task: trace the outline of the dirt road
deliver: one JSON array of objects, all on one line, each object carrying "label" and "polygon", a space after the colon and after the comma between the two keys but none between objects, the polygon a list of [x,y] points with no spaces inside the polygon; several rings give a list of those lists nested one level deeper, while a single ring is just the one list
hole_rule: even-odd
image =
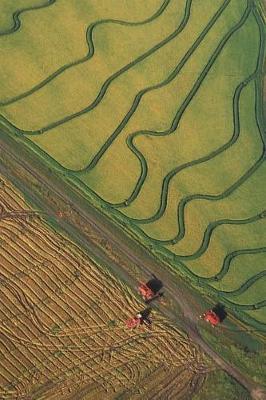
[{"label": "dirt road", "polygon": [[[0,132],[0,172],[7,176],[34,203],[36,207],[55,219],[58,211],[58,204],[66,206],[71,212],[69,218],[56,219],[59,225],[66,232],[93,257],[98,259],[123,280],[132,288],[136,287],[138,280],[136,273],[146,279],[153,273],[160,276],[164,283],[168,301],[167,306],[160,307],[160,311],[188,334],[190,338],[202,348],[219,366],[233,377],[248,390],[254,400],[266,400],[266,390],[241,373],[238,369],[227,362],[208,345],[201,336],[197,328],[197,317],[189,301],[189,290],[184,283],[170,272],[159,260],[155,258],[133,239],[125,235],[122,229],[115,225],[104,215],[91,206],[74,190],[63,182],[60,176],[51,173],[48,167],[27,150],[22,148],[16,142]],[[90,239],[93,231],[95,237],[102,238],[98,243]],[[110,257],[110,247],[117,258]],[[86,227],[90,234],[86,234],[82,227]],[[124,268],[124,264],[133,266],[131,268]],[[126,260],[125,264],[121,261]]]}]

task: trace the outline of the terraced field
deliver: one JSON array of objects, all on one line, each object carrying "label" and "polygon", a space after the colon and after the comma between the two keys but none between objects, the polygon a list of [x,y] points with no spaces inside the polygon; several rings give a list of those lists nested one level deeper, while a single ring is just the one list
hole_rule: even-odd
[{"label": "terraced field", "polygon": [[1,212],[0,216],[1,244],[0,262],[1,268],[1,284],[0,385],[0,398],[13,400],[30,398],[47,399],[89,398],[112,399],[122,391],[134,398],[137,384],[141,393],[146,393],[147,387],[156,380],[157,384],[149,388],[145,398],[160,399],[167,393],[168,398],[180,399],[195,392],[202,385],[209,368],[202,353],[187,339],[165,319],[159,314],[154,315],[154,326],[152,330],[144,329],[128,330],[125,325],[125,320],[144,307],[140,301],[134,297],[129,288],[93,261],[68,239],[51,229],[34,211],[29,209],[20,195],[4,178],[0,177],[1,186],[0,193]]},{"label": "terraced field", "polygon": [[0,66],[1,129],[27,145],[72,184],[79,188],[96,206],[100,206],[155,253],[233,309],[242,319],[260,329],[266,329],[266,192],[265,137],[262,107],[262,81],[265,46],[264,18],[261,2],[256,0],[191,0],[109,1],[89,0],[19,1],[20,10],[16,12],[10,1],[2,0],[0,45],[3,62]]}]

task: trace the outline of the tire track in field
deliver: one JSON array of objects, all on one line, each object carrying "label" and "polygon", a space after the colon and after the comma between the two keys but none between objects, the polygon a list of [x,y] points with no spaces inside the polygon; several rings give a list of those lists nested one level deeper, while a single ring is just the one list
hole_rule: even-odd
[{"label": "tire track in field", "polygon": [[58,348],[57,347],[57,349],[58,349]]},{"label": "tire track in field", "polygon": [[[59,318],[63,323],[60,328],[61,329],[63,329],[62,326],[67,326],[67,325],[70,321],[70,319],[68,317],[68,320],[67,321],[63,321],[60,316]],[[19,315],[23,315],[25,314],[20,312],[19,314],[13,314],[11,319],[13,319],[15,317],[17,319]],[[111,311],[111,309],[109,310],[108,304],[105,303],[107,302],[105,302],[100,305],[107,307],[107,310]],[[118,305],[114,301],[113,295],[112,300],[113,298],[113,304],[115,304],[117,308]],[[34,305],[37,309],[39,304],[39,303],[35,303]],[[46,307],[48,307],[48,310],[52,311],[52,310],[46,303]],[[58,322],[58,316],[56,313],[57,319],[57,321],[53,320],[54,323]],[[65,310],[63,310],[65,314],[67,314],[69,316],[68,312]],[[90,304],[87,304],[88,308],[86,310],[90,309]],[[72,322],[78,323],[78,322],[71,319],[71,323]],[[74,310],[72,306],[72,312],[76,313],[75,312],[75,308]],[[79,324],[79,329],[84,329],[80,326]],[[57,335],[57,337],[60,337],[64,335],[62,335]],[[44,312],[47,314],[45,310]],[[7,317],[7,321],[9,320]],[[111,299],[110,297],[109,302]],[[108,317],[107,313],[106,316]],[[61,299],[60,299],[61,301],[63,300]],[[103,319],[102,322],[104,322]],[[84,322],[85,324],[85,319]],[[65,333],[65,328],[64,331]],[[118,308],[119,310],[119,307]]]},{"label": "tire track in field", "polygon": [[[17,353],[25,359],[26,355],[21,352],[21,345],[27,346],[32,358],[37,359],[38,369],[36,365],[28,371],[22,370],[18,377],[14,375],[11,384],[10,381],[4,386],[5,394],[11,385],[15,386],[17,395],[21,385],[25,384],[25,378],[27,381],[27,385],[32,385],[29,381],[31,376],[37,369],[42,376],[48,381],[52,376],[58,385],[64,382],[71,371],[73,379],[78,379],[77,375],[81,370],[73,370],[73,368],[81,368],[83,373],[86,378],[91,380],[93,373],[96,380],[100,378],[105,379],[110,379],[115,377],[112,371],[113,365],[117,363],[121,366],[125,364],[126,370],[121,372],[121,384],[130,381],[128,375],[134,378],[135,374],[131,363],[135,367],[136,360],[143,361],[148,352],[152,363],[159,361],[163,355],[166,363],[172,365],[180,364],[183,365],[187,358],[195,370],[202,368],[201,360],[196,357],[195,348],[189,349],[189,343],[181,337],[176,336],[177,331],[174,328],[166,330],[169,326],[163,322],[156,323],[156,329],[152,332],[148,334],[153,341],[150,345],[146,342],[147,334],[137,333],[139,334],[132,333],[123,337],[116,332],[114,337],[115,347],[111,343],[109,347],[104,343],[99,343],[94,332],[90,336],[94,341],[85,351],[81,343],[77,344],[75,342],[69,346],[63,346],[63,342],[60,344],[53,344],[50,340],[50,336],[60,341],[64,335],[51,335],[48,331],[42,330],[41,321],[37,321],[40,329],[41,336],[49,337],[49,344],[42,343],[39,336],[33,336],[38,342],[34,340],[25,332],[21,331],[27,338],[23,338],[20,333],[12,332],[11,326],[3,326],[3,334],[14,342],[18,343]],[[12,293],[21,303],[26,312],[34,313],[34,307],[27,291],[27,295],[20,286],[21,285],[11,281],[8,287]],[[37,226],[43,233],[44,244],[47,248],[46,230],[39,226],[40,220],[29,223],[32,236],[27,236],[25,240],[38,241],[39,235],[32,229]],[[73,363],[70,366],[67,361],[61,359],[56,362],[55,357],[60,357],[61,352],[64,357],[72,353],[75,358]],[[35,357],[34,350],[35,349],[41,352],[45,349],[50,351],[55,350],[51,357],[45,357],[44,352],[42,357]],[[140,344],[142,348],[142,354],[132,354],[132,348],[136,343]],[[51,242],[49,250],[53,248],[55,252],[62,243],[54,243],[52,235],[50,238]],[[10,221],[7,227],[13,229],[22,224],[20,221]],[[113,360],[111,367],[105,367],[103,356],[109,358]],[[75,353],[82,353],[83,357],[74,356]],[[98,324],[96,327],[102,333],[102,327]],[[23,395],[25,391],[22,387],[19,394]],[[178,356],[174,351],[178,344]],[[158,355],[158,349],[163,349],[161,354]],[[18,321],[24,326],[26,326],[24,321]],[[97,364],[87,366],[88,362]],[[17,354],[12,354],[15,359]],[[117,287],[116,282],[115,284],[114,291]],[[75,260],[75,255],[71,255]],[[12,368],[16,368],[15,363]],[[66,383],[69,384],[69,378]],[[93,273],[97,273],[96,269]],[[118,354],[113,354],[112,351]]]},{"label": "tire track in field", "polygon": [[[126,375],[126,371],[123,370],[127,368],[129,371],[132,366],[138,368],[139,363],[143,364],[143,360],[142,356],[136,356],[134,360],[128,360],[120,361],[116,356],[116,363],[110,366],[107,362],[107,366],[99,360],[100,354],[94,361],[98,370],[94,368],[90,365],[85,365],[88,371],[84,372],[81,368],[85,362],[70,368],[65,373],[61,373],[60,378],[61,379],[55,382],[56,385],[64,384],[67,377],[71,372],[71,377],[63,388],[68,388],[73,386],[72,377],[74,374],[74,379],[78,379],[81,371],[89,378],[87,382],[93,381],[98,385],[102,385],[105,391],[108,391],[108,388],[110,388],[115,392],[117,386],[123,387],[127,387],[131,379]],[[56,390],[52,390],[52,394],[53,398],[57,394],[62,396],[62,387],[59,386]],[[47,394],[50,390],[49,386],[48,388],[44,388],[44,392]],[[39,399],[39,395],[38,390],[36,394],[38,397],[32,397],[36,400]],[[149,368],[146,362],[145,369]],[[74,384],[78,381],[74,380]]]},{"label": "tire track in field", "polygon": [[[163,0],[162,4],[156,12],[152,16],[147,19],[143,21],[135,22],[129,22],[121,20],[111,19],[107,19],[99,20],[89,25],[86,32],[86,40],[89,51],[88,51],[87,55],[77,60],[70,63],[64,65],[55,71],[45,79],[40,82],[29,90],[9,99],[0,101],[0,106],[7,106],[25,98],[34,93],[43,87],[65,71],[73,67],[84,63],[91,59],[94,56],[95,50],[93,39],[93,33],[96,27],[100,25],[110,23],[127,26],[134,26],[143,25],[149,23],[153,21],[161,15],[165,10],[169,4],[171,0]],[[57,0],[51,0],[55,2]]]},{"label": "tire track in field", "polygon": [[30,210],[15,210],[11,212],[4,212],[0,204],[0,222],[1,220],[10,219],[25,219],[28,217],[30,217],[38,215],[38,213]]},{"label": "tire track in field", "polygon": [[[70,282],[68,278],[68,280],[68,284],[66,284],[66,287],[70,287],[71,283],[73,283],[71,279],[70,278]],[[76,283],[76,282],[75,281],[75,283]],[[63,286],[64,286],[64,285],[63,284]],[[85,286],[86,288],[86,285]]]},{"label": "tire track in field", "polygon": [[185,391],[185,395],[192,394],[187,391],[192,388],[187,384],[191,383],[191,377],[187,375],[188,371],[185,367],[184,369],[180,371],[174,376],[170,374],[164,378],[163,382],[159,380],[159,387],[155,393],[152,393],[152,396],[149,396],[148,399],[158,400],[163,399],[173,399],[178,400],[182,399]]},{"label": "tire track in field", "polygon": [[[34,311],[30,304],[28,303],[26,298],[22,289],[17,285],[16,284],[17,288],[16,290],[14,287],[12,291],[12,286],[8,285],[11,290],[11,292],[15,292],[13,294],[18,298],[20,303],[21,303],[24,309],[25,306],[26,314],[30,313],[30,316],[33,311]],[[21,328],[21,326],[20,326],[19,330],[28,338],[31,343],[33,343],[32,340],[32,336],[33,332],[34,331],[30,330],[31,335],[30,337],[26,330]],[[28,325],[23,321],[19,320],[20,324],[27,329]],[[6,331],[5,327],[3,325],[2,329],[3,331],[2,333],[6,335],[5,331]],[[47,339],[52,343],[50,338],[46,336]],[[61,338],[60,337],[56,338],[61,342]],[[38,338],[35,333],[33,336]],[[42,351],[39,346],[39,349],[43,355]],[[24,339],[19,338],[22,340]]]},{"label": "tire track in field", "polygon": [[[157,351],[158,351],[157,349],[161,347],[162,346],[159,346],[163,344],[159,342],[157,346],[155,346],[156,350]],[[162,361],[159,356],[158,361],[159,362],[161,363]],[[137,358],[143,358],[139,355],[137,355]],[[161,357],[162,355],[164,359],[165,357],[165,356],[162,352]],[[127,361],[133,363],[135,362],[131,360],[130,360]],[[169,365],[168,361],[167,363],[166,361],[166,365]],[[185,362],[181,362],[182,366],[184,363]],[[85,359],[84,364],[86,361]],[[155,355],[157,354],[152,354]],[[141,361],[143,361],[142,359]]]},{"label": "tire track in field", "polygon": [[[234,93],[233,106],[234,132],[230,140],[219,148],[200,158],[183,164],[173,169],[164,177],[162,187],[160,205],[155,214],[151,217],[145,219],[141,219],[130,217],[126,217],[135,223],[140,224],[147,224],[158,220],[165,212],[167,205],[167,199],[171,180],[179,173],[185,169],[202,163],[216,157],[236,142],[240,134],[239,109],[239,102],[241,93],[244,87],[248,85],[258,74],[260,65],[258,60],[256,71],[238,85]],[[207,74],[205,74],[199,86],[196,83],[183,103],[177,112],[175,117],[172,122],[171,127],[165,131],[161,132],[145,131],[144,130],[135,132],[127,137],[127,144],[131,151],[136,155],[140,162],[141,168],[141,173],[137,183],[133,191],[127,200],[121,203],[113,204],[113,208],[120,208],[130,205],[137,197],[143,185],[147,175],[148,169],[146,159],[133,143],[135,137],[142,136],[165,136],[173,133],[176,129],[187,107],[189,106],[190,102],[200,87],[203,80]],[[224,37],[218,46],[215,52],[220,48],[221,43],[227,44],[225,42],[230,38],[232,34],[243,26],[249,15],[251,8],[248,6],[240,21]],[[207,73],[216,59],[213,52],[214,59],[211,65],[209,61],[202,72],[202,75],[207,68]],[[261,58],[263,54],[259,53]]]},{"label": "tire track in field", "polygon": [[[106,351],[106,345],[101,349],[97,349],[94,354],[88,354],[90,358],[86,357],[81,357],[74,361],[77,361],[74,366],[75,368],[85,364],[89,361],[95,361],[95,358],[99,356],[100,358],[102,355],[102,351]],[[145,340],[141,343],[145,348],[147,335],[144,331],[144,333],[139,333],[122,339],[127,345],[132,346],[132,343],[139,342],[139,340]],[[124,343],[119,342],[114,345],[116,346],[110,345],[113,350],[119,351],[124,349]],[[67,371],[73,371],[73,364],[69,368],[65,369],[61,375],[56,375],[55,378],[60,379],[56,382],[59,383],[61,378],[66,375]],[[151,338],[158,337],[160,338],[162,333],[166,332],[155,331],[147,334]],[[154,343],[152,349],[158,351],[157,347]],[[156,359],[156,353],[152,354]],[[185,362],[184,361],[180,361],[181,365]],[[145,355],[146,353],[146,349],[143,349]],[[132,362],[131,360],[127,360],[128,362]],[[193,357],[190,361],[193,362]],[[20,377],[16,379],[20,380]],[[164,354],[162,352],[161,356]],[[89,366],[85,365],[87,367]],[[140,356],[142,355],[137,355]],[[159,359],[160,361],[160,356]],[[28,370],[27,373],[28,375]]]},{"label": "tire track in field", "polygon": [[[62,271],[63,275],[68,279],[66,281],[60,277],[60,280],[57,274],[57,280],[63,285],[58,287],[58,290],[63,292],[66,290],[70,290],[73,296],[74,292],[71,288],[72,284],[77,284],[77,277],[73,278],[73,271],[69,270],[66,263],[72,261],[72,266],[74,259],[64,257],[59,260],[61,262],[70,274],[71,280],[66,273]],[[109,288],[115,290],[119,289],[123,291],[121,284],[117,284],[112,287],[110,280],[111,276],[105,274],[106,279],[109,276]],[[52,297],[50,294],[49,298],[41,300],[41,301],[36,303],[36,306],[42,305],[46,303],[52,299]],[[38,229],[35,225],[35,234],[34,238],[36,239],[40,238],[43,243],[43,237],[44,236],[40,237]],[[51,248],[56,252],[57,246],[52,248],[51,244],[51,238],[50,242],[44,241],[47,249]],[[99,289],[101,283],[94,275],[94,286]],[[107,297],[109,301],[113,301],[114,303],[114,299],[110,294],[109,296],[109,291],[105,293],[105,297]],[[80,285],[83,285],[85,290],[88,291],[89,287],[82,280]],[[56,276],[53,270],[50,270],[49,265],[48,267],[49,273]],[[28,237],[27,239],[30,239],[32,243],[35,243],[32,237]],[[84,269],[83,274],[86,278],[88,275]],[[31,246],[32,252],[38,250]],[[57,297],[60,292],[56,289]],[[41,280],[43,285],[45,286],[45,281]],[[92,274],[92,269],[90,265],[90,271]],[[90,276],[90,283],[92,283],[92,279]],[[86,304],[88,308],[91,304]],[[123,308],[125,312],[125,303]],[[39,247],[39,252],[41,252],[41,250]],[[95,270],[93,273],[95,274]],[[25,246],[24,249],[25,251]],[[35,271],[36,273],[36,268]]]},{"label": "tire track in field", "polygon": [[[63,286],[59,286],[60,292],[56,290],[57,295],[57,297],[59,293],[64,292],[64,288],[66,291],[67,289],[69,290],[71,285],[73,284],[77,284],[77,279],[71,280],[68,279],[68,283],[65,283],[65,282],[61,285]],[[38,309],[40,305],[44,305],[49,308],[49,307],[47,304],[49,299],[49,304],[51,301],[51,295],[48,300],[48,298],[43,299],[36,303],[35,304],[35,305]],[[17,318],[20,314],[15,314],[12,316]],[[85,290],[88,290],[88,288],[86,284],[83,283],[83,285],[85,285]],[[86,306],[90,308],[90,304],[86,304],[88,305]],[[62,279],[58,281],[61,283],[62,283]],[[53,272],[52,271],[51,272],[49,268],[49,273]],[[109,301],[112,299],[108,297]],[[44,282],[42,279],[42,283],[44,284]],[[95,281],[94,284],[95,286]],[[97,283],[96,286],[97,288]],[[72,290],[71,291],[72,293]],[[74,292],[73,293],[74,295]]]},{"label": "tire track in field", "polygon": [[[3,36],[8,35],[14,33],[20,29],[21,25],[20,15],[23,13],[31,11],[39,10],[40,9],[45,8],[55,3],[58,0],[46,0],[47,2],[41,5],[37,6],[34,7],[34,6],[29,7],[20,9],[15,11],[12,15],[13,21],[13,26],[10,28],[3,31],[0,31],[0,36]],[[1,106],[1,102],[0,104]]]}]

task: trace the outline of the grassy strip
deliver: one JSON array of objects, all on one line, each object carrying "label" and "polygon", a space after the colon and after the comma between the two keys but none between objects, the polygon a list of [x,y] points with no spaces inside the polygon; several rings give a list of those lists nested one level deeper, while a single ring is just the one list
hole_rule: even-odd
[{"label": "grassy strip", "polygon": [[200,327],[200,332],[202,336],[211,347],[217,352],[222,355],[224,359],[228,360],[232,364],[237,366],[239,370],[243,372],[246,376],[250,376],[257,382],[265,385],[266,379],[266,370],[264,367],[266,354],[265,347],[260,342],[253,338],[253,341],[247,336],[245,341],[240,342],[239,338],[236,339],[236,336],[239,336],[239,333],[231,337],[228,335],[215,335],[204,327]]},{"label": "grassy strip", "polygon": [[232,400],[250,400],[251,398],[248,392],[236,381],[223,371],[218,370],[209,374],[205,383],[201,389],[197,394],[193,396],[192,400],[205,400],[209,399],[214,400],[219,400],[223,399]]}]

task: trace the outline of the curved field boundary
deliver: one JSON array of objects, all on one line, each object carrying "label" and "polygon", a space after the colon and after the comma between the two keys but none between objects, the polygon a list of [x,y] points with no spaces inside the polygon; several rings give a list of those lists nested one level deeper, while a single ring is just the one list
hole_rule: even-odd
[{"label": "curved field boundary", "polygon": [[[262,71],[264,56],[264,45],[265,41],[264,34],[264,29],[255,8],[254,14],[260,30],[260,48],[256,71],[248,78],[237,87],[234,97],[233,108],[234,106],[234,123],[236,124],[234,128],[234,136],[233,140],[235,141],[236,139],[235,135],[239,135],[238,128],[239,130],[239,100],[241,91],[251,80],[255,78],[256,92],[256,120],[259,130],[263,146],[262,154],[258,161],[236,182],[224,192],[219,195],[204,195],[196,194],[185,197],[180,202],[178,206],[178,216],[179,234],[172,239],[166,241],[157,239],[150,239],[154,242],[168,244],[175,244],[184,237],[185,230],[184,217],[184,209],[187,203],[195,199],[215,200],[219,200],[224,198],[233,192],[241,184],[262,164],[266,157],[265,137],[263,125],[263,116],[260,114],[262,109],[261,88],[260,80],[262,75]],[[153,216],[148,219],[140,220],[128,217],[126,218],[138,224],[143,224],[152,222],[160,218],[165,211],[166,205],[167,195],[164,195],[165,200],[165,204],[161,200],[161,206],[154,216]],[[150,237],[147,235],[143,232],[146,237]]]},{"label": "curved field boundary", "polygon": [[[119,135],[125,127],[135,112],[140,102],[142,97],[147,93],[165,86],[173,80],[178,74],[188,60],[194,52],[205,37],[209,31],[216,22],[223,12],[228,5],[230,1],[225,0],[222,5],[214,15],[193,44],[175,68],[165,80],[157,84],[144,89],[139,92],[135,97],[130,109],[125,116],[113,133],[110,136],[94,157],[90,163],[84,168],[78,171],[71,171],[77,173],[86,173],[95,167],[103,155],[108,149],[114,141]],[[189,8],[186,7],[185,15],[183,20],[180,25],[178,33],[182,31],[187,23],[189,18],[191,1],[189,4]]]},{"label": "curved field boundary", "polygon": [[[40,89],[50,82],[58,76],[68,69],[86,62],[94,56],[95,50],[93,39],[93,32],[97,26],[104,24],[110,23],[128,26],[134,26],[143,25],[149,23],[153,21],[162,14],[169,4],[171,0],[164,0],[159,8],[152,16],[147,19],[143,21],[135,22],[129,22],[120,20],[110,19],[105,19],[97,21],[89,25],[86,32],[86,39],[87,45],[89,50],[87,55],[77,60],[63,66],[62,66],[50,75],[45,79],[33,87],[29,90],[16,96],[6,100],[0,101],[0,106],[7,106],[27,97]],[[57,0],[53,0],[54,2]]]},{"label": "curved field boundary", "polygon": [[[236,143],[240,134],[239,111],[239,101],[241,92],[244,87],[255,78],[256,74],[255,72],[245,80],[239,84],[234,93],[233,105],[234,113],[233,111],[234,129],[233,134],[229,141],[210,153],[193,161],[187,162],[173,169],[163,178],[162,191],[159,209],[154,216],[144,219],[140,219],[127,217],[138,223],[148,223],[153,222],[161,217],[164,213],[166,209],[170,182],[172,178],[182,171],[193,166],[206,162],[214,158],[229,148],[235,143]],[[137,197],[145,181],[148,171],[146,159],[133,143],[135,137],[140,136],[142,133],[134,133],[127,137],[127,144],[131,151],[136,155],[140,162],[141,166],[141,174],[135,187],[128,199],[121,203],[112,204],[112,207],[117,208],[121,208],[130,205]]]},{"label": "curved field boundary", "polygon": [[[260,302],[253,304],[237,304],[227,299],[227,302],[233,306],[234,307],[240,310],[246,310],[244,311],[259,309],[266,306],[266,300],[264,300]],[[262,324],[265,325],[266,325],[266,324]]]},{"label": "curved field boundary", "polygon": [[183,260],[193,260],[198,258],[205,253],[208,247],[213,233],[216,228],[223,225],[241,225],[253,223],[261,219],[266,218],[265,212],[261,212],[260,214],[244,219],[225,219],[219,220],[212,222],[208,225],[206,230],[205,230],[202,242],[198,250],[194,253],[190,255],[182,255],[176,254],[177,257]]},{"label": "curved field boundary", "polygon": [[[40,9],[45,8],[55,3],[58,0],[47,0],[47,3],[43,4],[43,5],[28,7],[29,8],[24,8],[17,10],[12,14],[13,22],[13,26],[10,28],[4,31],[0,31],[0,36],[3,36],[11,34],[17,31],[18,31],[21,26],[20,15],[23,13]],[[1,102],[0,104],[1,106]]]},{"label": "curved field boundary", "polygon": [[[141,219],[128,217],[129,219],[138,224],[147,224],[158,220],[165,212],[167,205],[167,200],[170,182],[176,175],[185,169],[208,161],[214,158],[232,146],[237,140],[240,134],[239,109],[239,102],[242,89],[250,83],[254,79],[260,75],[261,71],[261,62],[263,59],[263,48],[261,43],[256,70],[251,75],[238,85],[235,91],[233,99],[233,111],[234,129],[233,134],[230,140],[219,148],[213,151],[207,155],[198,159],[183,164],[173,169],[164,177],[162,187],[160,205],[158,209],[154,215],[145,219]],[[141,174],[136,186],[130,196],[125,202],[113,205],[113,207],[122,207],[127,206],[134,201],[139,193],[147,175],[147,162],[141,152],[134,146],[133,141],[135,137],[143,135],[158,136],[163,136],[173,132],[173,126],[174,122],[173,120],[171,128],[163,132],[164,133],[147,131],[137,132],[129,136],[127,142],[128,146],[134,153],[140,161],[141,165]],[[248,16],[250,8],[248,13],[247,9],[241,20],[241,25],[242,27]],[[181,112],[178,120],[174,127],[176,129],[184,111],[181,110],[183,104],[180,108]],[[234,32],[241,27],[238,26],[238,28],[234,27]]]},{"label": "curved field boundary", "polygon": [[241,177],[228,188],[223,192],[218,195],[213,195],[195,194],[187,196],[182,199],[178,205],[177,209],[178,219],[178,234],[174,238],[165,240],[158,239],[152,238],[142,231],[144,236],[150,239],[153,243],[164,244],[168,245],[175,244],[183,238],[185,234],[185,224],[184,220],[185,208],[188,203],[194,200],[205,200],[218,201],[223,199],[227,197],[250,177],[262,164],[266,158],[266,154],[264,146],[263,151],[260,157],[252,166],[249,170],[244,173]]},{"label": "curved field boundary", "polygon": [[249,279],[239,287],[239,288],[232,291],[219,290],[219,293],[223,295],[230,296],[237,296],[242,294],[256,282],[260,279],[266,276],[266,270],[264,270],[259,273],[255,275]]},{"label": "curved field boundary", "polygon": [[142,61],[149,56],[157,51],[166,44],[176,37],[184,28],[189,18],[192,0],[187,0],[185,11],[185,14],[181,23],[177,29],[173,33],[137,58],[123,67],[112,75],[105,81],[100,90],[94,101],[88,106],[81,110],[73,114],[67,116],[58,121],[52,123],[47,126],[35,131],[31,131],[19,130],[22,134],[27,135],[39,135],[54,128],[70,121],[82,115],[87,113],[96,107],[100,103],[104,96],[108,88],[113,81],[125,72]]},{"label": "curved field boundary", "polygon": [[216,281],[221,281],[228,272],[232,261],[235,257],[238,257],[242,255],[249,254],[255,254],[262,253],[266,252],[266,246],[261,248],[247,249],[243,249],[237,250],[228,254],[227,255],[224,260],[223,265],[221,269],[215,276],[207,278],[202,277],[201,279],[205,280],[209,282]]},{"label": "curved field boundary", "polygon": [[[255,108],[256,120],[262,143],[262,154],[255,164],[231,186],[224,192],[219,195],[208,195],[194,194],[186,197],[181,200],[177,207],[178,221],[178,234],[172,239],[167,240],[151,239],[154,242],[166,244],[175,244],[184,237],[185,232],[184,215],[184,210],[187,203],[195,199],[213,200],[214,201],[222,199],[229,195],[239,186],[254,173],[259,166],[266,160],[266,140],[265,136],[262,112],[261,85],[261,81],[264,58],[264,47],[265,41],[264,32],[264,28],[255,7],[254,13],[260,32],[260,48],[257,67],[255,74],[256,97]],[[166,204],[167,196],[165,198],[165,204],[161,200],[161,206],[155,214],[148,219],[139,220],[137,219],[127,217],[128,219],[137,224],[145,224],[153,222],[161,217],[166,208]],[[234,96],[234,121],[238,121],[239,125],[239,115],[236,119],[235,113],[238,109],[239,98],[242,87],[241,83],[236,90],[239,94]],[[254,78],[253,74],[246,80],[248,81]],[[242,85],[247,81],[245,80]],[[148,236],[143,232],[146,237]]]}]

